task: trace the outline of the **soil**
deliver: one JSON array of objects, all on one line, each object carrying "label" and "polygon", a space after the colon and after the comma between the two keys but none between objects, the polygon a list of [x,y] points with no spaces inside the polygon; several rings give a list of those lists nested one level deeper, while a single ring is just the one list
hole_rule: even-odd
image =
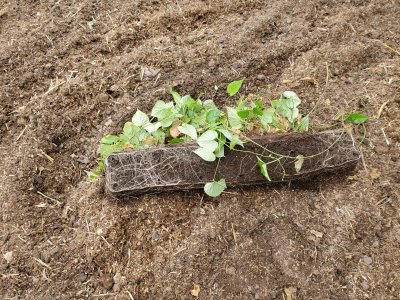
[{"label": "soil", "polygon": [[[397,0],[289,1],[236,0],[232,1],[165,0],[137,1],[62,1],[3,1],[0,10],[0,208],[1,216],[0,239],[0,299],[197,299],[232,299],[400,299],[400,131],[400,5]],[[233,102],[225,97],[224,87],[228,81],[246,77],[244,92],[276,97],[286,90],[295,91],[302,99],[301,109],[306,112],[317,106],[312,116],[315,130],[321,130],[343,112],[360,111],[370,116],[364,132],[362,126],[354,127],[354,134],[362,140],[363,161],[351,175],[320,178],[311,183],[229,190],[217,199],[211,199],[196,191],[142,196],[130,202],[119,202],[104,194],[104,181],[88,184],[85,172],[94,166],[99,139],[105,134],[118,132],[138,107],[146,112],[158,99],[167,99],[170,86],[182,93],[204,93],[222,107]]]}]

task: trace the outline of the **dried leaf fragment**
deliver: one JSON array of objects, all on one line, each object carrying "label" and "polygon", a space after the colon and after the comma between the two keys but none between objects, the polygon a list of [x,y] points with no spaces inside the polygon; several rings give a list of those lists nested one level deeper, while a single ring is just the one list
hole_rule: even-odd
[{"label": "dried leaf fragment", "polygon": [[175,123],[170,129],[170,134],[172,138],[176,138],[182,133],[179,130],[180,123],[179,125],[179,123]]},{"label": "dried leaf fragment", "polygon": [[297,173],[299,173],[301,169],[304,162],[304,156],[302,155],[298,155],[296,158],[296,160],[294,164],[295,164],[295,169]]},{"label": "dried leaf fragment", "polygon": [[199,295],[200,290],[200,286],[198,284],[194,284],[193,287],[193,289],[191,291],[191,295],[195,297],[198,297]]},{"label": "dried leaf fragment", "polygon": [[289,287],[284,288],[284,292],[286,296],[285,300],[294,300],[296,299],[297,289],[298,288],[292,287],[291,286]]},{"label": "dried leaf fragment", "polygon": [[374,168],[370,171],[370,175],[369,173],[371,179],[375,179],[379,178],[381,174],[379,170],[375,168]]},{"label": "dried leaf fragment", "polygon": [[310,230],[310,232],[318,238],[322,238],[323,237],[323,233],[315,230]]},{"label": "dried leaf fragment", "polygon": [[3,254],[4,259],[6,260],[8,264],[12,261],[13,257],[13,251],[8,251],[10,252],[5,252],[7,253]]}]

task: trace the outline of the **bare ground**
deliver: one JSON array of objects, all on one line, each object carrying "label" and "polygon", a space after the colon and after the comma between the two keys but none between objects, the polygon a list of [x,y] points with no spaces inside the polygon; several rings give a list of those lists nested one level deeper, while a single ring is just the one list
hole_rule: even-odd
[{"label": "bare ground", "polygon": [[[6,299],[195,299],[191,294],[194,284],[200,287],[199,299],[400,299],[400,293],[400,129],[400,5],[397,0],[385,1],[211,1],[50,1],[4,1],[0,7],[0,210],[1,216],[0,239],[0,296]],[[333,123],[332,118],[340,112],[361,111],[372,117],[366,126],[366,136],[361,147],[365,159],[352,175],[323,178],[310,183],[232,190],[217,199],[207,199],[202,193],[188,192],[144,196],[130,202],[119,202],[104,194],[102,181],[95,184],[88,183],[84,172],[94,165],[98,140],[105,134],[117,132],[137,108],[148,110],[158,98],[166,98],[171,85],[183,93],[204,93],[222,106],[228,103],[222,88],[216,93],[213,86],[223,86],[231,80],[246,77],[246,92],[276,97],[284,90],[293,90],[303,98],[302,109],[306,111],[318,104],[314,118],[315,131]],[[360,127],[353,133],[361,138],[363,131]]]}]

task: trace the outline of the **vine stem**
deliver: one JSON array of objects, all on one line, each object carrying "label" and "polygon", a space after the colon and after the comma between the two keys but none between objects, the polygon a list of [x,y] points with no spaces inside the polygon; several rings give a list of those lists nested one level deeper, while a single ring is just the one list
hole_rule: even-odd
[{"label": "vine stem", "polygon": [[269,156],[259,153],[251,151],[238,149],[232,148],[234,149],[229,149],[231,150],[239,152],[246,153],[262,157],[267,158],[271,158],[270,154]]},{"label": "vine stem", "polygon": [[259,147],[273,155],[278,156],[276,157],[287,158],[296,159],[296,157],[284,155],[276,153],[263,146],[251,139],[246,136],[244,136],[245,138],[246,139],[255,145]]},{"label": "vine stem", "polygon": [[[296,159],[298,158],[294,156],[290,156],[276,153],[263,146],[251,139],[245,136],[246,139],[254,144],[259,147],[277,157],[279,157],[279,159],[284,158]],[[324,153],[330,150],[342,137],[344,133],[344,130],[343,130],[338,138],[325,149],[322,151],[315,154],[309,156],[305,156],[304,159],[310,159],[323,154]],[[258,154],[251,151],[247,151],[254,154]],[[265,154],[264,157],[266,157]],[[244,151],[246,150],[241,150]]]},{"label": "vine stem", "polygon": [[221,158],[219,156],[218,160],[217,165],[214,172],[213,181],[215,181],[216,176],[217,172],[220,162]]}]

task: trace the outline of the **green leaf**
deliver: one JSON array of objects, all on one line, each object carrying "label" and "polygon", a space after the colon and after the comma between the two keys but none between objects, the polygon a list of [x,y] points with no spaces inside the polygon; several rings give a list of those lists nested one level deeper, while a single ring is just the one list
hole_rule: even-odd
[{"label": "green leaf", "polygon": [[195,153],[203,159],[203,160],[208,161],[210,162],[215,161],[216,157],[212,150],[205,148],[199,148],[193,151]]},{"label": "green leaf", "polygon": [[200,141],[207,141],[214,140],[218,137],[218,133],[214,130],[208,130],[202,134],[197,140]]},{"label": "green leaf", "polygon": [[241,87],[243,82],[243,80],[237,80],[239,81],[234,81],[228,84],[227,89],[227,93],[231,96],[233,96],[237,94]]},{"label": "green leaf", "polygon": [[274,114],[275,114],[275,109],[273,108],[269,108],[264,110],[262,116],[260,118],[261,124],[265,127],[267,127],[272,123]]},{"label": "green leaf", "polygon": [[237,135],[233,135],[231,141],[230,139],[230,143],[229,147],[231,150],[235,148],[236,145],[241,145],[239,146],[243,147],[244,143]]},{"label": "green leaf", "polygon": [[262,108],[256,107],[253,108],[253,113],[259,116],[262,116],[263,115],[263,111]]},{"label": "green leaf", "polygon": [[171,115],[172,114],[173,103],[171,102],[165,103],[164,101],[160,100],[156,102],[151,112],[151,116],[155,117],[159,119],[163,119]]},{"label": "green leaf", "polygon": [[356,113],[351,113],[346,117],[346,121],[347,121],[353,124],[361,124],[367,121],[368,120],[368,116],[364,114]]},{"label": "green leaf", "polygon": [[236,111],[239,111],[247,109],[246,102],[243,98],[241,98],[237,101],[236,102]]},{"label": "green leaf", "polygon": [[99,147],[98,151],[101,157],[105,157],[110,154],[114,152],[119,151],[125,148],[123,143],[116,143],[118,144],[109,145],[105,144],[101,144]]},{"label": "green leaf", "polygon": [[225,179],[222,179],[218,181],[214,181],[206,183],[204,187],[204,191],[208,196],[212,197],[216,197],[218,196],[227,188]]},{"label": "green leaf", "polygon": [[97,170],[93,170],[89,172],[87,172],[88,178],[90,182],[92,182],[96,181],[99,176],[100,176],[102,172],[100,170],[96,169]]},{"label": "green leaf", "polygon": [[140,128],[135,125],[131,122],[126,122],[124,125],[123,129],[123,133],[127,138],[128,140],[133,138],[140,130]]},{"label": "green leaf", "polygon": [[155,139],[155,144],[164,144],[165,142],[165,136],[166,136],[165,132],[159,129],[154,132],[152,132],[152,135]]},{"label": "green leaf", "polygon": [[232,133],[229,131],[225,129],[218,129],[218,131],[224,135],[226,139],[231,140],[233,139],[233,133]]},{"label": "green leaf", "polygon": [[198,139],[197,138],[197,133],[196,128],[192,125],[184,123],[182,125],[178,127],[178,130],[182,133],[189,136],[190,137],[194,140]]},{"label": "green leaf", "polygon": [[158,130],[161,125],[161,122],[158,122],[154,123],[147,123],[144,127],[147,132],[152,133]]},{"label": "green leaf", "polygon": [[207,108],[216,108],[216,106],[213,101],[214,100],[209,99],[204,101],[202,106],[203,106]]},{"label": "green leaf", "polygon": [[257,156],[257,163],[260,168],[260,171],[263,176],[269,181],[271,181],[270,176],[269,177],[267,166],[265,162],[263,161]]},{"label": "green leaf", "polygon": [[205,148],[209,150],[214,151],[216,150],[218,146],[218,142],[214,140],[209,140],[211,141],[197,141],[198,145],[203,148]]},{"label": "green leaf", "polygon": [[297,130],[300,131],[308,131],[309,127],[309,117],[307,116],[302,118],[299,125],[298,126]]},{"label": "green leaf", "polygon": [[263,106],[263,102],[260,100],[255,100],[257,101],[253,101],[252,104],[254,108],[257,108],[262,109]]},{"label": "green leaf", "polygon": [[200,147],[205,148],[209,150],[214,151],[218,146],[218,142],[214,140],[217,139],[218,135],[219,134],[215,131],[213,130],[209,130],[205,132],[197,139],[197,143],[198,143]]},{"label": "green leaf", "polygon": [[101,172],[105,170],[105,163],[103,159],[98,159],[98,166],[97,170]]},{"label": "green leaf", "polygon": [[218,140],[218,147],[214,150],[215,156],[219,158],[224,157],[224,153],[226,140],[225,136],[221,135]]},{"label": "green leaf", "polygon": [[239,116],[237,112],[234,108],[229,107],[225,108],[227,109],[228,121],[231,127],[234,128],[238,128],[238,129],[242,127],[242,120]]},{"label": "green leaf", "polygon": [[297,107],[290,108],[292,107],[289,106],[293,106],[295,102],[294,102],[290,99],[276,99],[278,100],[273,100],[272,99],[271,104],[275,109],[278,114],[286,118],[289,122],[293,123],[296,119],[299,113],[299,111]]},{"label": "green leaf", "polygon": [[215,124],[219,118],[220,116],[220,110],[215,108],[210,110],[206,113],[206,120],[208,124]]},{"label": "green leaf", "polygon": [[185,140],[181,138],[175,138],[171,140],[167,143],[169,144],[170,144],[170,145],[184,142]]},{"label": "green leaf", "polygon": [[149,122],[149,117],[143,112],[138,109],[132,118],[132,123],[139,127],[147,125]]},{"label": "green leaf", "polygon": [[119,137],[115,135],[108,135],[104,136],[101,140],[101,143],[104,144],[112,145],[113,144],[118,142],[119,141]]},{"label": "green leaf", "polygon": [[293,109],[294,108],[298,106],[301,102],[300,98],[297,95],[297,94],[291,91],[286,91],[281,95],[284,96],[282,97],[287,99],[287,103],[286,101],[288,107]]},{"label": "green leaf", "polygon": [[252,111],[253,113],[253,109],[245,109],[247,110],[242,110],[237,112],[238,116],[242,119],[245,119],[249,117],[251,113]]},{"label": "green leaf", "polygon": [[177,104],[180,103],[181,97],[179,94],[180,93],[175,92],[172,88],[170,91],[170,93],[172,96],[176,104],[177,102]]},{"label": "green leaf", "polygon": [[177,120],[177,117],[174,115],[172,114],[162,119],[158,119],[160,120],[161,127],[166,128],[166,127],[170,127],[171,126],[173,122]]}]

